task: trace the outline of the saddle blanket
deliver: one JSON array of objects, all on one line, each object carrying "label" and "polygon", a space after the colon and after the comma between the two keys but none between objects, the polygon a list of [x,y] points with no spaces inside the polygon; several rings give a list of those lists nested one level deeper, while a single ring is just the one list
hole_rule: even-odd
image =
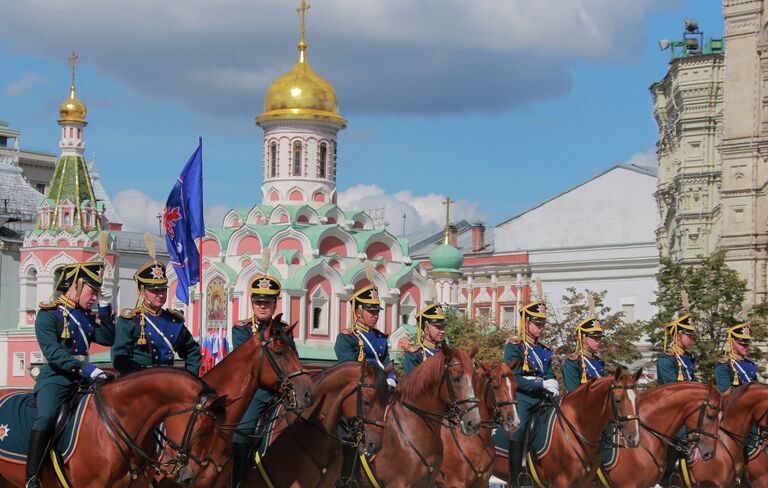
[{"label": "saddle blanket", "polygon": [[[0,396],[0,459],[17,464],[25,464],[27,457],[29,438],[32,427],[37,414],[33,393],[25,391],[17,391]],[[80,399],[66,427],[57,440],[56,447],[64,462],[75,452],[79,438],[79,433],[83,418],[90,402],[90,395],[86,395]]]},{"label": "saddle blanket", "polygon": [[[553,407],[549,406],[543,409],[538,418],[536,432],[532,434],[530,432],[526,434],[528,437],[528,450],[536,459],[540,459],[547,455],[549,451],[551,443],[553,430],[556,418],[556,412]],[[502,429],[496,429],[492,437],[494,445],[496,449],[496,454],[503,457],[509,457],[509,442],[507,432]]]}]

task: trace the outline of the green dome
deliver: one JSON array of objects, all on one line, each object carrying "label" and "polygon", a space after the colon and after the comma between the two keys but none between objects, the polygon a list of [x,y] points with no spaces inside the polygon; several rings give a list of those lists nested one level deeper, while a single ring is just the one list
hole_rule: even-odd
[{"label": "green dome", "polygon": [[450,271],[457,272],[461,267],[464,261],[464,257],[461,251],[455,247],[448,244],[443,244],[434,249],[430,254],[429,259],[434,271]]}]

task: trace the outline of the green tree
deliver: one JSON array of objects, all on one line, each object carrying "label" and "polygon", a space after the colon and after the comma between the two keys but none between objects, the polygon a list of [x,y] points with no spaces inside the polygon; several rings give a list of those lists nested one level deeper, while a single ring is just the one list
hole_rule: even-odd
[{"label": "green tree", "polygon": [[[692,353],[696,359],[698,380],[707,382],[712,378],[714,365],[722,353],[725,340],[725,330],[730,326],[747,319],[742,312],[742,305],[747,288],[747,282],[739,277],[737,272],[726,264],[724,251],[719,251],[707,257],[699,256],[700,262],[695,265],[685,265],[673,262],[669,257],[662,258],[659,271],[656,275],[658,286],[654,303],[658,308],[658,312],[645,328],[655,350],[663,351],[664,326],[683,313],[682,291],[687,291],[689,298],[690,312],[698,334]],[[766,307],[756,307],[749,316],[753,335],[759,340],[766,336],[765,317]],[[759,355],[758,348],[752,347],[752,355]]]},{"label": "green tree", "polygon": [[604,303],[607,290],[597,292],[589,290],[578,291],[573,287],[569,287],[561,299],[562,307],[550,307],[548,315],[550,324],[545,331],[543,341],[555,351],[555,359],[557,364],[561,364],[567,354],[577,353],[576,348],[577,341],[576,328],[579,323],[592,315],[589,309],[588,296],[592,295],[595,306],[595,314],[604,330],[604,338],[600,357],[606,361],[606,371],[612,371],[618,365],[626,366],[642,357],[635,346],[642,334],[642,327],[636,322],[624,322],[624,312],[615,312]]}]

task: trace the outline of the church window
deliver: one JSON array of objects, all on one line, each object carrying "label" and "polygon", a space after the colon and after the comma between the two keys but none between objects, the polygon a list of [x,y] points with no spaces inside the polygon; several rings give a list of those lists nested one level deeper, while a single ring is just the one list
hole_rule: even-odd
[{"label": "church window", "polygon": [[293,176],[301,176],[302,151],[302,145],[300,141],[295,141],[293,147]]},{"label": "church window", "polygon": [[329,314],[329,300],[323,286],[318,286],[311,297],[311,309],[312,313],[311,332],[318,334],[328,334]]},{"label": "church window", "polygon": [[327,143],[320,143],[319,166],[319,178],[326,178],[327,168]]},{"label": "church window", "polygon": [[321,325],[322,311],[323,313],[322,308],[318,307],[314,307],[313,309],[312,324],[312,330],[316,330],[320,329]]},{"label": "church window", "polygon": [[270,177],[276,177],[277,173],[277,146],[275,141],[270,144]]},{"label": "church window", "polygon": [[74,136],[74,129],[72,128],[70,128],[69,135],[70,138],[73,138]]},{"label": "church window", "polygon": [[13,371],[13,376],[17,377],[24,376],[25,362],[25,352],[14,352]]}]

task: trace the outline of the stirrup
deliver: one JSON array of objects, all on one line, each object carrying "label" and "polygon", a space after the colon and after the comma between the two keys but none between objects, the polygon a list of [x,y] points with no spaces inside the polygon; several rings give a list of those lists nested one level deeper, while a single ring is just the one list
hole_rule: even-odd
[{"label": "stirrup", "polygon": [[40,488],[42,487],[41,482],[38,476],[34,475],[25,481],[25,488]]},{"label": "stirrup", "polygon": [[517,484],[518,488],[536,488],[536,486],[533,479],[528,472],[521,472],[518,477]]},{"label": "stirrup", "polygon": [[358,488],[358,485],[356,481],[353,477],[348,477],[350,478],[339,478],[336,483],[334,487],[341,488]]}]

